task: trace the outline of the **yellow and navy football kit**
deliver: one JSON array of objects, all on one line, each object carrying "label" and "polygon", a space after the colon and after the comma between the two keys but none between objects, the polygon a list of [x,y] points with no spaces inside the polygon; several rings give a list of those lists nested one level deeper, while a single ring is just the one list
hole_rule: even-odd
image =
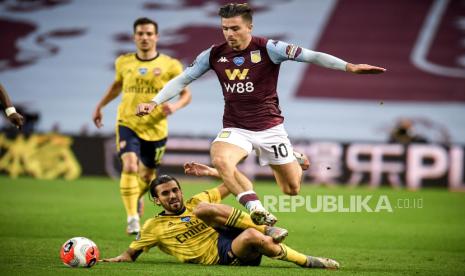
[{"label": "yellow and navy football kit", "polygon": [[[130,249],[147,251],[152,247],[157,246],[165,253],[173,256],[182,262],[204,264],[245,264],[240,262],[233,256],[227,255],[231,250],[231,246],[232,240],[242,231],[238,229],[217,231],[195,216],[193,213],[194,208],[201,202],[219,203],[222,199],[218,189],[214,188],[195,195],[185,203],[185,208],[176,214],[166,214],[163,212],[153,218],[146,221],[137,240],[130,244]],[[252,263],[247,263],[247,265],[259,265],[259,260]]]},{"label": "yellow and navy football kit", "polygon": [[122,82],[122,98],[118,107],[117,120],[117,147],[120,155],[126,152],[135,152],[139,157],[143,164],[150,168],[155,168],[163,155],[168,133],[168,125],[166,117],[162,111],[162,106],[158,106],[149,115],[140,117],[135,115],[136,108],[139,103],[148,102],[158,93],[167,82],[181,73],[183,68],[179,61],[166,55],[159,54],[154,58],[150,60],[140,60],[135,53],[130,53],[118,57],[115,63],[116,72],[115,77],[115,82]]}]

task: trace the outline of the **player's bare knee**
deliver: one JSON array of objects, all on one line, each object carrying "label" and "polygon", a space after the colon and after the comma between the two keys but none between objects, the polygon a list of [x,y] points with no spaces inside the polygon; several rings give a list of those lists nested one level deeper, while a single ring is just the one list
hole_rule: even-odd
[{"label": "player's bare knee", "polygon": [[137,173],[138,171],[138,166],[137,162],[133,162],[127,161],[129,162],[123,162],[123,164],[122,169],[124,173]]},{"label": "player's bare knee", "polygon": [[154,176],[155,176],[153,172],[143,172],[139,174],[139,176],[145,183],[149,183],[153,180]]},{"label": "player's bare knee", "polygon": [[288,185],[284,185],[282,191],[283,189],[283,193],[285,193],[287,195],[294,196],[299,194],[300,190],[300,181],[297,183],[288,183]]},{"label": "player's bare knee", "polygon": [[233,167],[227,157],[221,156],[216,156],[212,158],[212,163],[215,168],[223,174],[226,173],[232,173],[234,170],[234,165]]},{"label": "player's bare knee", "polygon": [[257,230],[252,228],[247,228],[249,229],[244,230],[241,235],[244,243],[250,245],[259,245],[263,243],[264,241],[265,236]]}]

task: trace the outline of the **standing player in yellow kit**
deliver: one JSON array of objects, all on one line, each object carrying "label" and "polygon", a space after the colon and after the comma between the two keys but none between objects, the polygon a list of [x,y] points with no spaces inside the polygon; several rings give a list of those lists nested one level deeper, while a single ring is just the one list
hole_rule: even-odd
[{"label": "standing player in yellow kit", "polygon": [[101,109],[107,104],[116,98],[122,91],[122,98],[118,108],[116,130],[118,152],[122,162],[122,170],[120,182],[120,192],[127,215],[127,233],[136,235],[140,230],[138,207],[139,198],[147,191],[149,183],[156,177],[156,170],[164,153],[168,132],[167,116],[188,104],[191,100],[191,94],[187,88],[182,91],[178,100],[173,103],[167,103],[158,107],[150,116],[140,117],[133,115],[138,103],[148,101],[158,94],[166,83],[181,73],[183,68],[179,61],[157,51],[158,31],[158,26],[156,22],[147,18],[139,18],[134,23],[133,27],[135,44],[137,49],[136,53],[128,53],[117,58],[115,62],[115,79],[95,109],[93,116],[93,121],[98,128],[102,127],[102,117]]}]

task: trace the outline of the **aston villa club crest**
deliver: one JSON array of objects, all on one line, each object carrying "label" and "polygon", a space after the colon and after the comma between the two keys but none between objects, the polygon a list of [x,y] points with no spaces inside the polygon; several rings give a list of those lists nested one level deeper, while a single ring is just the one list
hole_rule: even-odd
[{"label": "aston villa club crest", "polygon": [[261,61],[261,57],[260,50],[254,50],[256,51],[252,51],[250,52],[251,62],[254,63],[259,63]]},{"label": "aston villa club crest", "polygon": [[147,68],[141,67],[142,68],[138,68],[139,72],[141,75],[145,75],[147,72]]}]

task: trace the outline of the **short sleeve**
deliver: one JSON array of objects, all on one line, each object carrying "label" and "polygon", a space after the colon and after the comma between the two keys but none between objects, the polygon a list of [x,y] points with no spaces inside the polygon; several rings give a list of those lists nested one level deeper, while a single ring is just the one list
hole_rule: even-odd
[{"label": "short sleeve", "polygon": [[217,187],[213,189],[207,190],[195,195],[189,200],[186,202],[189,204],[193,204],[191,205],[195,206],[201,202],[216,203],[220,203],[221,201],[221,195]]},{"label": "short sleeve", "polygon": [[149,249],[157,245],[158,243],[158,236],[156,232],[153,230],[155,230],[154,219],[148,219],[144,224],[139,235],[136,239],[136,240],[131,243],[129,247],[137,251],[139,250],[143,250],[145,252],[149,251]]},{"label": "short sleeve", "polygon": [[122,58],[120,55],[115,61],[115,79],[114,77],[115,82],[121,82],[123,80],[122,75]]}]

